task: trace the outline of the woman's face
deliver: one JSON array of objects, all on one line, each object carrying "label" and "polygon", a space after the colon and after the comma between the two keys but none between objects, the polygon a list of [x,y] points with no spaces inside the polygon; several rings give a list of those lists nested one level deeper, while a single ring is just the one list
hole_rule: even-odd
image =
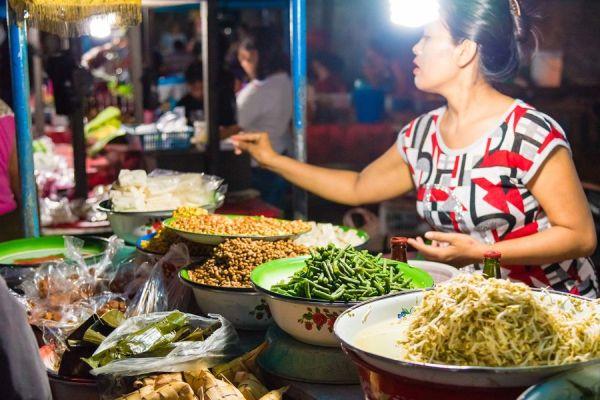
[{"label": "woman's face", "polygon": [[440,93],[444,85],[454,79],[460,71],[459,67],[456,63],[456,55],[457,48],[448,30],[441,21],[436,21],[427,26],[421,39],[413,48],[413,52],[415,55],[414,81],[417,88],[425,92]]},{"label": "woman's face", "polygon": [[241,47],[238,51],[238,60],[241,66],[250,79],[256,79],[256,71],[258,63],[258,52],[255,50],[248,50]]}]

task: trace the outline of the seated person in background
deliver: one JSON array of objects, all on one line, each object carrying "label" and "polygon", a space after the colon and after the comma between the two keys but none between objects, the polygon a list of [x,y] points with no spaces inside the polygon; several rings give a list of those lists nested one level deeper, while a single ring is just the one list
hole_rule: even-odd
[{"label": "seated person in background", "polygon": [[[202,63],[198,61],[194,61],[188,67],[186,71],[185,76],[188,87],[188,93],[178,101],[175,107],[184,107],[186,116],[190,124],[197,120],[205,120],[207,116],[204,113],[204,97],[203,68]],[[235,123],[235,94],[233,89],[234,85],[234,77],[228,70],[222,68],[218,73],[218,80],[219,122],[219,126],[229,126]]]},{"label": "seated person in background", "polygon": [[165,61],[164,65],[162,67],[162,73],[167,75],[172,74],[176,74],[182,72],[194,59],[193,55],[187,52],[185,42],[178,40],[174,42],[173,52],[170,54],[164,57]]},{"label": "seated person in background", "polygon": [[189,65],[185,73],[185,77],[188,88],[188,93],[180,99],[176,106],[185,108],[185,113],[186,117],[190,123],[197,119],[198,111],[204,111],[204,96],[203,73],[202,63],[195,61]]}]

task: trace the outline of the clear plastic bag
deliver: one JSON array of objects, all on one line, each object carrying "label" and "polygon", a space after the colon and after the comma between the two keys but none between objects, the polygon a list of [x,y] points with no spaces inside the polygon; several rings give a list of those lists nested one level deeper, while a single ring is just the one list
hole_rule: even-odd
[{"label": "clear plastic bag", "polygon": [[[180,372],[212,367],[226,361],[237,354],[238,336],[231,323],[219,315],[211,315],[207,318],[186,313],[192,326],[202,328],[206,328],[218,322],[222,325],[203,341],[186,341],[174,343],[175,347],[168,355],[161,357],[138,357],[114,361],[104,366],[91,371],[91,375],[136,376],[158,372]],[[111,347],[126,335],[137,331],[150,324],[158,321],[168,316],[171,312],[161,312],[129,318],[103,341],[94,354],[97,354],[106,349]]]},{"label": "clear plastic bag", "polygon": [[217,176],[193,173],[184,173],[170,170],[156,169],[151,172],[147,177],[154,178],[160,178],[156,181],[161,183],[162,188],[172,188],[172,192],[176,197],[181,199],[185,203],[200,204],[210,210],[208,211],[213,211],[218,208],[223,204],[227,190],[227,185],[223,184],[224,180]]},{"label": "clear plastic bag", "polygon": [[[202,207],[212,212],[223,204],[227,187],[223,183],[223,179],[215,176],[198,173],[182,173],[174,171],[158,169],[147,175],[141,170],[128,171],[123,169],[120,173],[118,183],[111,189],[110,196],[114,210],[123,212],[134,211],[156,211],[168,209],[174,209],[180,206],[193,206]],[[140,176],[135,176],[140,172]]]},{"label": "clear plastic bag", "polygon": [[[183,243],[172,245],[167,254],[163,257],[153,266],[149,277],[141,289],[137,292],[126,313],[127,317],[178,309],[183,311],[190,301],[191,292],[189,288],[182,284],[178,278],[178,274],[180,269],[190,264],[191,261],[187,247]],[[146,263],[141,268],[147,268]]]},{"label": "clear plastic bag", "polygon": [[124,243],[114,235],[109,240],[105,253],[98,261],[90,265],[86,264],[83,251],[84,241],[74,237],[65,237],[65,260],[44,265],[36,269],[31,278],[24,281],[19,288],[23,293],[19,300],[27,306],[30,324],[38,327],[56,342],[61,342],[78,326],[110,301],[120,297],[122,295],[108,292],[108,286],[118,268],[112,264],[112,259]]}]

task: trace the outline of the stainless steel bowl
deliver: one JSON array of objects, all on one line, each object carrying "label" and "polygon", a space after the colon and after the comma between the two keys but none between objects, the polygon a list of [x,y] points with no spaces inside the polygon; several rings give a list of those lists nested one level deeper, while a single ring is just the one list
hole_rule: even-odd
[{"label": "stainless steel bowl", "polygon": [[[148,211],[141,211],[121,212],[112,210],[112,204],[110,200],[105,200],[97,205],[98,210],[106,213],[112,229],[115,234],[120,238],[124,240],[131,245],[135,245],[139,237],[147,235],[156,231],[155,226],[165,220],[171,217],[174,210]],[[222,200],[212,205],[200,207],[212,214],[222,204]]]}]

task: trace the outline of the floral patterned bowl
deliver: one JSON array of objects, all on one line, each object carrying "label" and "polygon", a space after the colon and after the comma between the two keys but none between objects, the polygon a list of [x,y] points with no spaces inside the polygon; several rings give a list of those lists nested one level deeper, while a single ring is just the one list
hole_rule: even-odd
[{"label": "floral patterned bowl", "polygon": [[[306,255],[302,257],[292,258],[271,261],[260,266],[253,270],[251,274],[251,281],[256,290],[264,294],[276,324],[283,330],[296,339],[305,343],[322,346],[337,347],[340,343],[333,333],[334,324],[338,316],[348,308],[358,304],[358,302],[332,302],[281,295],[270,290],[273,285],[287,280],[296,272],[305,266]],[[409,266],[405,264],[406,268],[405,272],[410,275],[414,273],[413,280],[421,283],[423,288],[430,287],[434,284],[432,278],[425,272]]]},{"label": "floral patterned bowl", "polygon": [[218,287],[205,285],[192,281],[189,277],[188,268],[183,268],[179,274],[180,280],[186,285],[191,287],[198,306],[201,312],[205,314],[217,314],[221,315],[228,320],[238,329],[252,330],[261,330],[266,329],[272,321],[271,316],[271,312],[267,303],[262,295],[251,288],[238,288]]}]

